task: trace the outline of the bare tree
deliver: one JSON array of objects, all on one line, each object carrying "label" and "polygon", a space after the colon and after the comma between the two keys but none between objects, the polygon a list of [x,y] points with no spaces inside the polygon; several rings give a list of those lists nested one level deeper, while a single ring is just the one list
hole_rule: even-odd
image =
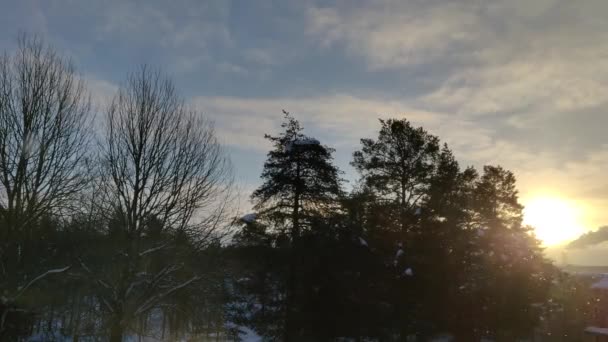
[{"label": "bare tree", "polygon": [[56,54],[54,50],[45,46],[38,37],[23,35],[19,36],[17,50],[13,53],[0,56],[0,303],[0,337],[4,329],[4,323],[10,311],[16,309],[15,303],[33,285],[49,275],[66,271],[69,267],[54,268],[46,271],[33,267],[36,252],[28,249],[28,241],[36,238],[34,230],[41,217],[59,214],[71,204],[76,195],[86,184],[86,159],[88,140],[87,130],[89,121],[90,103],[82,78],[77,75],[70,61]]},{"label": "bare tree", "polygon": [[[104,201],[125,220],[125,229],[129,235],[136,236],[141,235],[145,220],[153,217],[161,221],[163,227],[179,229],[196,228],[200,230],[214,229],[222,208],[217,206],[217,199],[225,195],[231,183],[231,170],[229,162],[217,141],[213,126],[195,112],[188,109],[177,94],[171,81],[163,77],[159,72],[143,66],[140,71],[130,76],[108,109],[105,139],[102,148],[102,160],[104,171]],[[203,211],[207,214],[196,216]]]},{"label": "bare tree", "polygon": [[0,58],[0,191],[0,218],[8,230],[17,230],[36,220],[47,213],[65,208],[78,192],[84,187],[86,178],[85,158],[88,150],[88,128],[90,108],[90,101],[85,89],[83,79],[77,75],[71,62],[59,56],[50,48],[44,46],[39,38],[23,35],[19,38],[17,51],[12,55],[6,54]]},{"label": "bare tree", "polygon": [[[105,134],[101,148],[101,184],[99,195],[103,211],[116,221],[126,241],[125,247],[121,252],[126,258],[124,269],[111,280],[98,278],[100,288],[111,288],[101,300],[111,317],[111,340],[119,341],[124,331],[133,320],[151,309],[165,297],[199,280],[200,276],[195,274],[179,280],[173,275],[182,269],[178,259],[171,257],[165,265],[151,274],[148,263],[141,260],[172,247],[170,242],[160,242],[152,246],[145,244],[146,230],[152,226],[159,227],[162,231],[185,232],[196,240],[197,244],[203,245],[216,236],[225,216],[232,180],[230,164],[217,141],[212,125],[187,107],[177,94],[171,81],[163,77],[161,73],[144,66],[137,72],[129,76],[127,82],[119,91],[107,111]],[[91,276],[97,276],[95,271],[90,271]]]}]

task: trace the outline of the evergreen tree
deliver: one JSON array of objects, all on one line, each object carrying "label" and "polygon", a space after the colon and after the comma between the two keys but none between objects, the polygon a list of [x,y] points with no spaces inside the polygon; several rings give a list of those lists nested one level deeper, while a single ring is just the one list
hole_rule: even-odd
[{"label": "evergreen tree", "polygon": [[522,224],[523,207],[519,202],[513,173],[498,166],[485,166],[483,174],[476,183],[471,208],[473,213],[472,224],[475,229],[477,237],[470,248],[471,260],[466,270],[470,281],[466,286],[472,286],[473,306],[469,312],[475,313],[473,330],[478,333],[483,333],[499,340],[509,341],[530,335],[533,329],[538,322],[539,312],[532,304],[546,301],[554,270],[553,267],[543,255],[540,243],[531,232],[532,228]]},{"label": "evergreen tree", "polygon": [[406,119],[400,120],[388,119],[390,120],[380,120],[381,127],[377,140],[369,139],[361,139],[362,149],[353,153],[354,159],[352,164],[360,173],[365,184],[376,193],[378,199],[394,205],[398,214],[396,224],[402,232],[408,232],[412,227],[411,223],[420,203],[425,200],[432,176],[436,170],[440,147],[438,138],[430,134],[421,128],[414,128]]},{"label": "evergreen tree", "polygon": [[298,301],[303,298],[300,274],[306,262],[310,262],[309,255],[304,255],[306,250],[301,240],[304,235],[326,235],[331,229],[331,224],[326,224],[338,208],[342,192],[338,169],[333,164],[332,149],[323,145],[317,140],[303,134],[301,124],[285,111],[285,120],[282,125],[284,132],[277,136],[264,136],[273,144],[273,148],[269,153],[261,176],[263,183],[252,195],[257,210],[262,218],[272,222],[279,230],[284,229],[291,242],[288,271],[286,286],[285,321],[283,340],[287,341],[300,338],[303,334],[304,320],[302,306],[298,305]]},{"label": "evergreen tree", "polygon": [[[368,228],[381,238],[374,244],[387,262],[384,289],[391,294],[390,304],[389,329],[404,339],[409,335],[432,329],[434,318],[428,315],[430,319],[422,320],[425,316],[422,312],[427,311],[431,303],[423,299],[425,293],[437,288],[429,287],[435,280],[431,275],[434,266],[439,265],[443,251],[440,237],[437,233],[439,226],[435,220],[442,214],[428,209],[432,187],[439,186],[438,175],[442,172],[446,174],[444,182],[448,182],[450,174],[449,163],[441,164],[442,157],[449,158],[449,150],[444,151],[445,157],[440,149],[439,139],[420,128],[415,128],[406,120],[380,120],[381,126],[377,140],[369,139],[361,139],[362,149],[354,153],[353,165],[360,173],[363,187],[373,194],[375,203],[371,205],[373,209],[369,218],[372,225]],[[436,298],[437,293],[429,294],[429,298]]]},{"label": "evergreen tree", "polygon": [[289,228],[289,236],[295,242],[301,234],[302,230],[312,229],[311,221],[314,217],[325,216],[337,208],[338,203],[341,193],[341,181],[337,167],[333,163],[332,154],[334,150],[321,144],[318,140],[304,135],[300,123],[285,111],[285,121],[282,125],[285,131],[278,136],[264,136],[273,144],[273,148],[268,154],[261,177],[264,183],[253,193],[252,198],[255,203],[255,209],[268,218],[278,222],[286,223]]},{"label": "evergreen tree", "polygon": [[[349,216],[354,218],[365,228],[360,229],[374,245],[376,254],[385,255],[387,273],[393,272],[396,277],[383,279],[385,290],[390,293],[390,311],[387,328],[402,339],[414,334],[424,340],[439,332],[452,331],[462,340],[474,340],[486,335],[498,338],[513,339],[529,335],[538,314],[530,305],[546,296],[551,267],[544,259],[538,242],[530,233],[530,228],[522,226],[522,206],[518,203],[514,174],[499,167],[486,166],[481,178],[472,167],[462,171],[448,147],[440,148],[438,139],[420,128],[415,128],[406,120],[382,120],[378,140],[362,139],[362,149],[354,153],[353,165],[361,172],[363,187],[370,195],[358,198],[370,203],[348,203]],[[368,289],[382,276],[366,278]],[[376,294],[375,301],[382,301],[381,296]],[[446,310],[448,305],[459,309]]]}]

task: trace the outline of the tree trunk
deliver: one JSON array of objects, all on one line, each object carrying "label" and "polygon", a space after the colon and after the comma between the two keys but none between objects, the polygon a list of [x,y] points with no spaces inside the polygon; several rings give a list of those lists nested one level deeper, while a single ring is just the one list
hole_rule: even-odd
[{"label": "tree trunk", "polygon": [[400,204],[399,208],[400,212],[400,221],[402,233],[404,233],[407,231],[406,218],[406,184],[407,180],[405,175],[402,175],[401,178]]},{"label": "tree trunk", "polygon": [[290,252],[289,261],[290,263],[288,272],[286,310],[286,316],[283,342],[289,342],[294,335],[294,322],[293,308],[295,304],[296,288],[297,278],[296,280],[297,269],[298,245],[300,234],[299,218],[300,214],[300,196],[301,192],[300,185],[300,162],[298,158],[296,165],[296,180],[294,197],[292,223],[292,244]]},{"label": "tree trunk", "polygon": [[124,330],[122,326],[119,322],[116,322],[112,324],[112,325],[110,333],[110,337],[109,342],[122,342],[122,339]]},{"label": "tree trunk", "polygon": [[296,283],[295,258],[296,258],[293,245],[290,254],[290,263],[287,287],[286,309],[285,307],[286,317],[284,331],[284,335],[283,342],[289,342],[293,334],[294,326],[294,322],[293,307],[295,303],[295,289]]},{"label": "tree trunk", "polygon": [[162,315],[163,315],[162,322],[161,339],[163,339],[164,341],[165,336],[167,321],[167,315],[166,311],[163,310]]}]

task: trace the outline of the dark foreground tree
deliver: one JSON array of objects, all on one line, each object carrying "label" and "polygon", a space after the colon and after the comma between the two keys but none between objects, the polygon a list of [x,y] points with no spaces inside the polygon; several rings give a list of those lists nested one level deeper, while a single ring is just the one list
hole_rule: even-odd
[{"label": "dark foreground tree", "polygon": [[196,251],[219,239],[219,229],[223,223],[230,193],[231,176],[229,164],[216,139],[212,126],[195,112],[189,110],[177,94],[172,83],[158,72],[144,66],[138,72],[131,74],[107,110],[105,135],[101,147],[101,166],[97,205],[107,224],[108,233],[115,255],[111,263],[96,269],[83,262],[82,266],[97,283],[100,303],[108,318],[107,323],[111,341],[120,341],[126,330],[131,328],[136,319],[149,315],[162,302],[200,281],[202,277],[196,270],[187,268],[184,254],[180,252],[180,244]]},{"label": "dark foreground tree", "polygon": [[273,144],[273,149],[268,154],[261,177],[264,183],[252,194],[256,211],[274,221],[284,222],[289,236],[294,241],[299,238],[303,230],[313,230],[311,223],[315,217],[322,216],[336,209],[341,192],[339,173],[338,169],[334,166],[332,154],[334,150],[321,144],[317,139],[306,136],[302,133],[302,128],[297,120],[285,112],[285,120],[282,126],[286,130],[278,136],[265,135],[267,139]]},{"label": "dark foreground tree", "polygon": [[333,149],[323,145],[317,140],[303,134],[299,122],[285,112],[284,131],[278,136],[265,135],[267,139],[272,142],[273,148],[268,154],[262,175],[263,183],[252,195],[256,209],[262,218],[273,223],[276,232],[285,233],[289,240],[289,265],[287,274],[284,331],[282,339],[286,341],[302,338],[302,321],[297,318],[301,307],[295,303],[299,300],[300,272],[305,259],[302,236],[307,235],[323,234],[324,227],[321,223],[328,220],[338,207],[341,194],[341,182],[338,169],[333,165],[332,156]]},{"label": "dark foreground tree", "polygon": [[[499,167],[486,166],[481,178],[472,167],[462,171],[448,147],[440,148],[439,140],[421,128],[415,128],[406,120],[382,120],[378,140],[362,139],[362,149],[354,154],[353,164],[360,172],[365,203],[349,207],[352,216],[359,217],[359,228],[366,240],[385,261],[385,271],[394,275],[383,279],[385,292],[391,293],[386,300],[377,292],[368,292],[380,302],[386,301],[388,313],[385,333],[377,337],[398,336],[402,339],[414,335],[424,340],[447,330],[463,340],[475,340],[485,336],[510,340],[530,335],[539,315],[532,305],[546,299],[551,269],[529,227],[522,227],[522,207],[519,203],[513,174]],[[368,279],[367,290],[375,288],[379,275]]]},{"label": "dark foreground tree", "polygon": [[437,169],[440,149],[438,138],[428,133],[422,128],[415,128],[406,120],[380,120],[381,128],[377,140],[369,139],[361,139],[362,149],[355,152],[352,164],[360,173],[365,186],[374,191],[378,199],[395,206],[395,222],[403,234],[412,229],[413,219],[422,202],[426,199],[432,178]]},{"label": "dark foreground tree", "polygon": [[404,120],[382,121],[378,140],[362,139],[362,151],[355,152],[353,165],[361,172],[361,183],[349,197],[341,195],[335,170],[328,162],[318,141],[302,135],[298,122],[287,116],[284,133],[277,137],[268,137],[275,145],[268,155],[263,174],[264,183],[253,195],[259,215],[243,217],[243,230],[236,236],[234,249],[241,258],[235,289],[237,307],[242,308],[239,323],[251,326],[265,336],[285,340],[329,340],[340,338],[383,340],[430,339],[441,333],[449,333],[463,341],[478,340],[484,337],[507,341],[530,336],[540,316],[539,304],[546,301],[553,268],[544,258],[538,242],[527,227],[521,226],[522,207],[519,203],[513,174],[499,167],[486,166],[481,176],[471,167],[462,170],[449,148],[440,145],[438,138]]},{"label": "dark foreground tree", "polygon": [[86,156],[88,149],[89,100],[84,88],[84,82],[76,73],[71,63],[46,46],[36,37],[23,35],[19,38],[16,52],[10,55],[6,54],[0,57],[0,296],[0,339],[9,314],[20,306],[19,302],[42,280],[49,276],[65,272],[70,264],[56,264],[40,253],[51,246],[41,245],[40,223],[42,218],[56,218],[78,205],[74,201],[85,186],[87,179]]},{"label": "dark foreground tree", "polygon": [[[369,279],[368,289],[384,288],[382,292],[374,289],[378,301],[387,302],[387,322],[384,337],[396,334],[404,339],[410,335],[433,329],[438,317],[429,314],[427,320],[422,313],[433,308],[431,299],[437,298],[439,294],[430,275],[441,269],[443,250],[439,217],[446,215],[437,208],[432,208],[430,204],[440,176],[445,174],[444,185],[450,185],[449,180],[454,179],[459,172],[457,164],[454,171],[450,163],[442,163],[443,159],[449,159],[451,152],[446,148],[442,153],[438,139],[421,128],[414,127],[406,120],[392,120],[380,120],[380,130],[377,139],[361,139],[362,148],[354,153],[352,164],[361,174],[361,186],[368,195],[366,220],[361,222],[365,238],[371,242],[380,256],[389,265],[384,267],[383,286],[378,286],[375,280]],[[443,194],[453,190],[442,185]],[[387,292],[391,294],[388,301],[382,296]],[[434,291],[425,299],[427,290]]]},{"label": "dark foreground tree", "polygon": [[539,323],[540,311],[538,306],[547,301],[552,278],[556,273],[554,268],[544,256],[539,242],[532,233],[532,228],[522,224],[523,206],[519,203],[514,174],[498,166],[485,166],[482,175],[476,180],[469,209],[471,217],[469,224],[475,234],[471,238],[461,270],[466,276],[461,284],[461,290],[455,299],[462,305],[468,314],[452,321],[457,324],[452,329],[465,334],[461,338],[478,338],[486,336],[502,341],[510,341],[530,336],[534,328]]}]

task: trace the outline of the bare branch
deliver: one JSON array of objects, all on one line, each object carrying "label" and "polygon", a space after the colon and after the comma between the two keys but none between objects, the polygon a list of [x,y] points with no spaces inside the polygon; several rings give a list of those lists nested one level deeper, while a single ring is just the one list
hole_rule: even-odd
[{"label": "bare branch", "polygon": [[17,51],[13,54],[0,57],[0,216],[10,231],[17,230],[29,223],[34,222],[41,216],[53,212],[59,212],[68,206],[75,196],[86,185],[87,173],[85,165],[89,142],[90,102],[84,86],[84,81],[76,73],[71,63],[59,56],[50,48],[44,46],[40,39],[23,35],[19,38]]},{"label": "bare branch", "polygon": [[230,191],[231,175],[230,164],[217,141],[212,125],[197,114],[187,109],[182,99],[178,97],[172,83],[158,72],[144,66],[136,73],[130,76],[109,107],[107,113],[107,124],[102,152],[103,164],[103,197],[107,205],[124,219],[126,232],[136,237],[140,235],[148,220],[153,218],[159,220],[164,228],[183,229],[214,217],[210,222],[216,221],[214,214],[223,213],[221,207],[226,204],[217,201]]},{"label": "bare branch", "polygon": [[177,285],[164,292],[158,294],[150,298],[145,302],[136,310],[136,314],[140,314],[144,312],[154,306],[158,301],[174,292],[187,286],[196,281],[200,280],[202,277],[197,276],[188,280],[183,283]]}]

